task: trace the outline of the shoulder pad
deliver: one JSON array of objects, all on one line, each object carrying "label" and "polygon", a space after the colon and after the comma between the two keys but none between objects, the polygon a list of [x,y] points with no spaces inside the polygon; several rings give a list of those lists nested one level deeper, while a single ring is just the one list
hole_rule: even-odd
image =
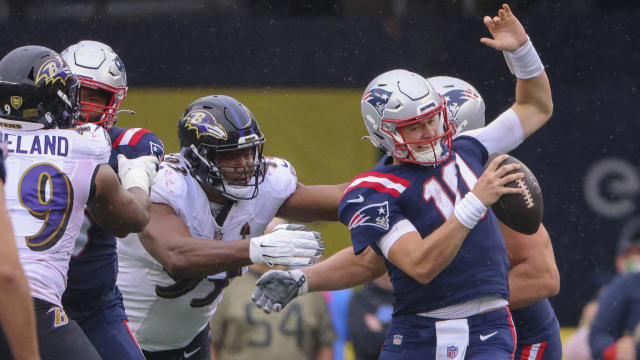
[{"label": "shoulder pad", "polygon": [[395,197],[399,196],[410,186],[411,182],[408,180],[389,173],[372,171],[357,176],[351,180],[344,192],[343,197],[354,189],[363,188],[366,193],[385,193]]},{"label": "shoulder pad", "polygon": [[129,128],[131,129],[126,129],[119,134],[113,142],[113,147],[117,147],[123,145],[135,146],[140,140],[143,135],[150,132],[150,130],[142,128]]},{"label": "shoulder pad", "polygon": [[113,148],[118,148],[122,154],[129,158],[134,158],[147,155],[154,155],[161,161],[164,157],[164,147],[162,142],[154,133],[147,129],[140,128],[128,129],[124,129],[124,131],[116,131],[112,128],[110,134],[113,141]]},{"label": "shoulder pad", "polygon": [[168,155],[160,165],[160,169],[156,175],[152,187],[150,197],[152,202],[168,204],[175,209],[181,206],[182,202],[187,201],[188,186],[192,183],[190,174],[183,162],[180,158]]},{"label": "shoulder pad", "polygon": [[277,195],[287,198],[296,190],[298,181],[295,169],[291,163],[281,158],[271,157],[267,157],[266,171],[264,185],[267,189]]},{"label": "shoulder pad", "polygon": [[76,136],[77,142],[79,146],[75,146],[77,150],[73,151],[78,154],[84,154],[91,157],[96,157],[102,160],[101,162],[107,162],[109,158],[111,150],[111,141],[106,131],[101,127],[94,124],[83,124],[72,129],[80,136]]}]

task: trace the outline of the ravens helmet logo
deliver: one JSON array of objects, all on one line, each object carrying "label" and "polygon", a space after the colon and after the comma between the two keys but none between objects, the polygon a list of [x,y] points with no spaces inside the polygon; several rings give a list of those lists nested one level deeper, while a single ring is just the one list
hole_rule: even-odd
[{"label": "ravens helmet logo", "polygon": [[183,119],[187,128],[188,129],[195,129],[198,139],[201,136],[212,136],[219,139],[226,140],[228,136],[224,128],[219,124],[211,113],[205,110],[198,110],[188,113]]},{"label": "ravens helmet logo", "polygon": [[37,73],[35,83],[39,83],[43,79],[45,84],[54,84],[59,80],[62,84],[66,85],[67,79],[72,76],[71,72],[63,63],[60,59],[56,58],[52,58],[44,62],[41,66]]}]

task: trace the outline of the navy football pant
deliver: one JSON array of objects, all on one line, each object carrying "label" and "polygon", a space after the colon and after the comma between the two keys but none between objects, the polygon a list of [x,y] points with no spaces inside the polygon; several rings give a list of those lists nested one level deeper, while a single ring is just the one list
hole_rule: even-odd
[{"label": "navy football pant", "polygon": [[211,360],[211,338],[208,324],[188,345],[180,349],[151,352],[142,350],[147,360]]},{"label": "navy football pant", "polygon": [[104,360],[119,360],[123,359],[132,360],[145,360],[144,356],[127,324],[126,320],[116,319],[106,321],[100,325],[90,328],[88,328],[81,323],[81,327],[102,358]]},{"label": "navy football pant", "polygon": [[562,346],[560,334],[560,329],[558,321],[556,319],[551,329],[548,329],[546,333],[534,343],[521,343],[519,340],[514,359],[517,360],[562,360]]},{"label": "navy football pant", "polygon": [[[462,341],[448,343],[436,329],[442,320],[414,315],[408,315],[394,316],[379,358],[381,360],[415,360],[458,359],[466,352],[465,360],[510,360],[514,356],[516,336],[511,316],[507,307],[466,318],[467,330],[457,333],[469,333]],[[438,341],[440,336],[440,357],[436,357]]]},{"label": "navy football pant", "polygon": [[[68,318],[62,308],[48,302],[34,298],[34,304],[40,354],[42,359],[53,360],[100,360],[101,358],[91,343],[76,322]],[[1,328],[0,331],[0,359],[13,360],[12,356]]]}]

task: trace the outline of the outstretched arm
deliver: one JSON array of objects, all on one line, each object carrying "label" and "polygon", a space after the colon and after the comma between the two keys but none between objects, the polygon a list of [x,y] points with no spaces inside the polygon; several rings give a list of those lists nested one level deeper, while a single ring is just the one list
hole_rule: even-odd
[{"label": "outstretched arm", "polygon": [[305,294],[310,291],[329,291],[345,289],[371,281],[381,275],[386,271],[383,258],[378,255],[368,246],[361,254],[355,255],[352,248],[346,248],[333,255],[326,260],[300,270],[285,271],[277,270],[271,270],[262,275],[256,284],[256,288],[252,296],[252,300],[267,313],[274,311],[279,311],[297,296]]},{"label": "outstretched arm", "polygon": [[123,188],[118,177],[111,167],[107,164],[103,164],[98,167],[94,178],[95,192],[94,197],[87,202],[87,206],[91,214],[92,218],[100,227],[113,234],[119,237],[123,237],[130,233],[142,231],[149,220],[149,187],[148,183],[144,186],[133,186],[127,189]]},{"label": "outstretched arm", "polygon": [[306,222],[321,220],[334,221],[338,221],[338,209],[341,197],[348,183],[333,185],[322,185],[306,186],[299,183],[296,191],[287,199],[278,212],[277,216],[297,221]]},{"label": "outstretched arm", "polygon": [[40,359],[36,331],[36,324],[32,299],[30,293],[29,285],[19,260],[9,217],[5,206],[4,189],[4,183],[0,178],[0,230],[0,280],[0,323],[11,348],[13,354],[16,359]]},{"label": "outstretched arm", "polygon": [[553,105],[549,81],[543,66],[522,25],[514,15],[508,5],[504,4],[498,12],[498,16],[493,17],[485,16],[484,21],[493,38],[481,38],[481,42],[505,53],[505,57],[510,68],[517,78],[515,103],[511,108],[518,116],[522,126],[524,138],[526,138],[547,122],[551,116],[553,109]]},{"label": "outstretched arm", "polygon": [[290,265],[298,265],[307,264],[311,258],[321,255],[324,247],[320,239],[319,233],[307,231],[301,231],[293,225],[284,225],[284,229],[276,228],[274,232],[250,239],[229,241],[217,241],[192,237],[185,223],[174,211],[169,205],[158,203],[151,203],[151,220],[143,232],[139,234],[142,244],[149,253],[162,264],[171,275],[178,278],[205,276],[237,268],[254,263],[266,263]]}]

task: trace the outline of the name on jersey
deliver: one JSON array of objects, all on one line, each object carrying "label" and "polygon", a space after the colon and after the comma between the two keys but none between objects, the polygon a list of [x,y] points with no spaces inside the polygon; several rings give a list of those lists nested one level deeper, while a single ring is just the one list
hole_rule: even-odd
[{"label": "name on jersey", "polygon": [[65,136],[49,135],[31,135],[27,136],[6,133],[2,134],[3,143],[6,143],[9,153],[30,154],[49,155],[53,155],[66,157],[69,152],[69,141]]}]

